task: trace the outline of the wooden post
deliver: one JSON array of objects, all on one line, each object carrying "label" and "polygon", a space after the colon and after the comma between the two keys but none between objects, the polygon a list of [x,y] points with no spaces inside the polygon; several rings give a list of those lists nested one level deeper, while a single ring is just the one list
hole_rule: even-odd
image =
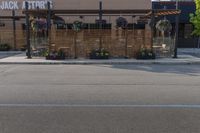
[{"label": "wooden post", "polygon": [[77,55],[77,40],[76,42],[77,38],[77,32],[79,31],[74,31],[74,35],[75,33],[74,38],[74,51],[75,53],[74,58],[77,59],[78,58]]},{"label": "wooden post", "polygon": [[49,52],[51,52],[51,11],[50,2],[48,2],[47,5],[48,12],[47,17],[47,30],[48,42],[49,48]]},{"label": "wooden post", "polygon": [[100,35],[99,40],[100,42],[100,46],[99,47],[101,51],[102,47],[102,1],[100,1],[99,4],[99,23]]},{"label": "wooden post", "polygon": [[29,5],[27,1],[25,2],[26,16],[26,36],[27,50],[27,58],[30,59],[31,59],[31,53],[30,38],[30,26],[29,15],[28,11],[29,9]]},{"label": "wooden post", "polygon": [[99,4],[99,17],[100,25],[100,29],[102,29],[102,1],[100,1]]},{"label": "wooden post", "polygon": [[155,13],[154,15],[155,12],[153,8],[152,12],[151,21],[151,48],[153,51],[153,42],[154,36],[154,32],[155,18]]},{"label": "wooden post", "polygon": [[[135,45],[135,21],[136,15],[133,15],[132,18],[133,19],[132,24],[133,22],[132,32],[133,38],[132,36],[133,40],[133,45]],[[134,47],[134,51],[135,53],[135,49]],[[132,52],[133,52],[133,51],[132,50]]]},{"label": "wooden post", "polygon": [[12,10],[13,24],[13,40],[14,50],[16,50],[16,25],[15,14],[15,10]]},{"label": "wooden post", "polygon": [[125,59],[129,58],[128,57],[128,29],[129,28],[125,27]]}]

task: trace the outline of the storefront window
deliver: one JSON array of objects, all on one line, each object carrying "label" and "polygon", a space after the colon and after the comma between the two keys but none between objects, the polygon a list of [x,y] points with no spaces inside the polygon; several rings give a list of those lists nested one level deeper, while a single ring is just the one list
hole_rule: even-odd
[{"label": "storefront window", "polygon": [[179,37],[180,38],[184,38],[184,31],[185,27],[183,23],[180,23],[179,26],[179,35],[178,33]]},{"label": "storefront window", "polygon": [[192,33],[193,28],[192,24],[185,24],[184,37],[185,38],[191,38],[192,37],[191,33]]}]

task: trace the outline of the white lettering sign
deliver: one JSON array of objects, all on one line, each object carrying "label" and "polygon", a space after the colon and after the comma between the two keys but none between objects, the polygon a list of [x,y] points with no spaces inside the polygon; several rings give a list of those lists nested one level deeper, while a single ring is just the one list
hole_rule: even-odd
[{"label": "white lettering sign", "polygon": [[[1,1],[0,4],[0,10],[14,10],[25,9],[25,2],[27,1],[24,1],[21,3],[17,1]],[[47,0],[39,1],[40,0],[34,1],[34,0],[32,1],[28,1],[27,0],[29,9],[38,9],[36,8],[41,9],[47,9],[47,5],[48,1]],[[50,1],[49,0],[51,8],[53,8],[53,3],[54,2]]]},{"label": "white lettering sign", "polygon": [[0,5],[0,9],[4,10],[8,9],[6,10],[14,10],[14,9],[18,10],[19,9],[18,2],[16,1],[2,1],[2,3]]}]

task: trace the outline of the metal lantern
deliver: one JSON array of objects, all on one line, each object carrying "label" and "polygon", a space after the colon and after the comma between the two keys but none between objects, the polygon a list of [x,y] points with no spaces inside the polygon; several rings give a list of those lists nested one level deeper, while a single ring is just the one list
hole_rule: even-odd
[{"label": "metal lantern", "polygon": [[119,17],[116,21],[116,26],[119,27],[123,28],[123,29],[127,27],[128,23],[126,19],[122,17]]},{"label": "metal lantern", "polygon": [[82,22],[78,21],[74,21],[73,26],[73,30],[78,31],[80,31],[82,27]]},{"label": "metal lantern", "polygon": [[165,20],[162,20],[158,21],[156,25],[156,29],[163,32],[164,31],[171,31],[172,30],[172,26],[169,20],[163,19]]}]

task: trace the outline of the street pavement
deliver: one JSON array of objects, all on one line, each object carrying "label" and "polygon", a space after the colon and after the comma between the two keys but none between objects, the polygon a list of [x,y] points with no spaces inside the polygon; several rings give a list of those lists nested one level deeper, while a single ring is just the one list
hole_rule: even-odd
[{"label": "street pavement", "polygon": [[196,133],[200,132],[200,77],[200,69],[199,65],[134,65],[120,65],[115,64],[111,65],[0,65],[0,133],[81,133],[159,133]]}]

